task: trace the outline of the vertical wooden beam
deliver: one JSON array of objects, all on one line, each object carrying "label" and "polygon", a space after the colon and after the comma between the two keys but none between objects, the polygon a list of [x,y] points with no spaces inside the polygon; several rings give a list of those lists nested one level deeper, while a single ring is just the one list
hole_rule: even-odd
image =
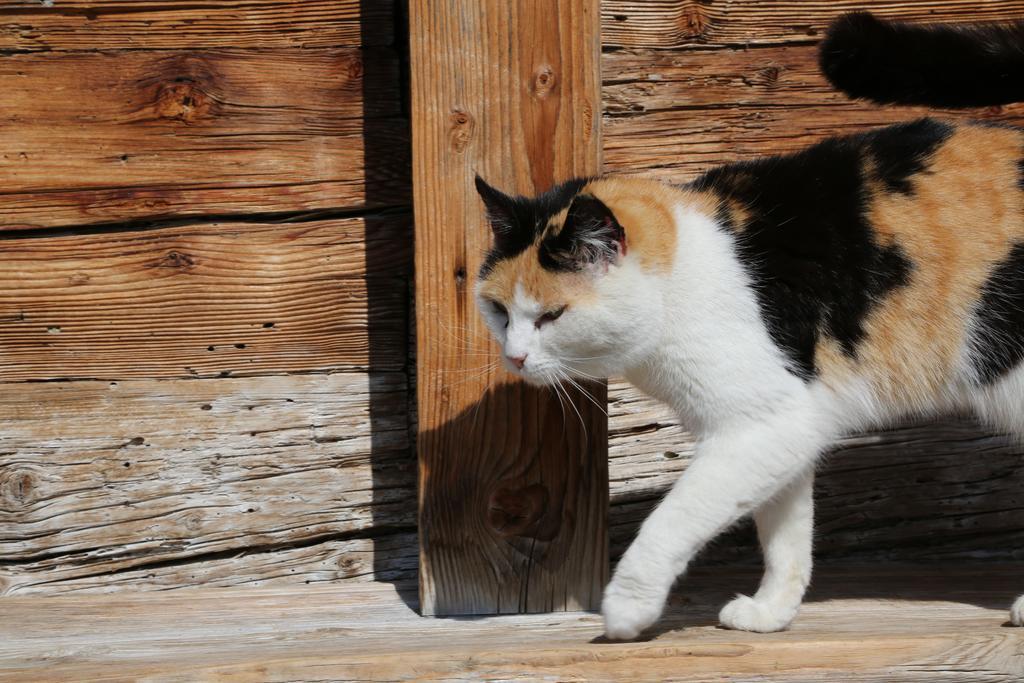
[{"label": "vertical wooden beam", "polygon": [[[420,488],[420,591],[423,614],[507,613],[597,608],[607,575],[607,422],[603,410],[575,391],[568,393],[573,405],[561,405],[553,390],[528,387],[488,363],[499,358],[473,303],[474,277],[491,238],[472,182],[476,171],[502,190],[531,195],[569,177],[598,173],[600,165],[599,0],[410,0],[414,199],[416,222],[416,283]],[[603,407],[605,387],[590,385],[589,390]]]}]

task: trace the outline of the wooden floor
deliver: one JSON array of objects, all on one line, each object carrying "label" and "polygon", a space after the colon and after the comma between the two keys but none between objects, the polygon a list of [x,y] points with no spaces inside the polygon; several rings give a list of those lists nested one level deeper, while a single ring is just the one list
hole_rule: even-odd
[{"label": "wooden floor", "polygon": [[474,680],[873,681],[1024,681],[1024,630],[1007,626],[1007,605],[1024,587],[1024,566],[928,568],[832,569],[818,572],[814,593],[790,632],[764,635],[728,631],[715,627],[716,610],[735,590],[749,591],[757,579],[753,573],[697,573],[673,597],[666,621],[644,643],[602,643],[600,617],[585,613],[450,619],[421,618],[415,612],[414,594],[384,583],[296,589],[199,589],[146,593],[0,599],[0,681],[179,681]]}]

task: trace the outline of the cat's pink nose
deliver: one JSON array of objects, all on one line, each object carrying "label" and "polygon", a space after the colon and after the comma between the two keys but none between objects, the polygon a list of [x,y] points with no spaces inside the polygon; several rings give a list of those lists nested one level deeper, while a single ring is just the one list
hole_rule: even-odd
[{"label": "cat's pink nose", "polygon": [[508,360],[514,364],[518,369],[523,369],[527,356],[527,354],[523,354],[522,356],[507,356]]}]

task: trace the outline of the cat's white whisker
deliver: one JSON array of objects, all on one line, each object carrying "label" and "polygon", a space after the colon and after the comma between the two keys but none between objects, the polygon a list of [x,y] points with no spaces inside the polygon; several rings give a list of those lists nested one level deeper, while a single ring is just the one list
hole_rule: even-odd
[{"label": "cat's white whisker", "polygon": [[608,415],[606,408],[599,403],[584,387],[566,374],[565,378],[575,389],[585,397],[607,417]]}]

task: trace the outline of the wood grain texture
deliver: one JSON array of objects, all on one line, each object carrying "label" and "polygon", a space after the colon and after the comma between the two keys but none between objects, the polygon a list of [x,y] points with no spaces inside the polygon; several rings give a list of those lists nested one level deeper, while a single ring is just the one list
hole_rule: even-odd
[{"label": "wood grain texture", "polygon": [[[399,111],[398,60],[392,49],[355,49],[167,51],[12,54],[0,61],[0,175],[5,179],[0,195],[0,229],[122,222],[135,219],[204,214],[295,211],[345,207],[356,208],[409,203],[407,126]],[[373,133],[380,127],[388,128],[388,136]]]},{"label": "wood grain texture", "polygon": [[86,50],[233,47],[258,48],[285,47],[334,47],[364,45],[387,45],[393,42],[394,0],[204,0],[200,2],[184,2],[141,0],[57,0],[48,6],[39,0],[9,0],[0,3],[0,50]]},{"label": "wood grain texture", "polygon": [[758,155],[792,152],[832,135],[848,133],[928,115],[959,119],[977,119],[1024,124],[1024,105],[968,111],[931,110],[917,107],[882,106],[850,101],[834,91],[816,69],[816,46],[793,46],[735,50],[695,51],[647,51],[636,53],[607,53],[603,56],[605,123],[603,131],[605,170],[630,174],[651,174],[670,182],[686,182],[714,165],[751,158]]},{"label": "wood grain texture", "polygon": [[0,601],[6,617],[0,625],[0,680],[287,681],[501,680],[798,682],[851,681],[878,683],[1014,683],[1024,677],[1024,632],[1003,626],[1008,602],[1020,589],[1023,566],[943,567],[897,571],[858,567],[820,574],[811,596],[791,630],[773,634],[753,634],[715,628],[717,609],[738,590],[748,591],[756,585],[755,573],[696,572],[672,596],[666,616],[651,640],[635,643],[603,643],[600,616],[584,613],[467,619],[420,618],[404,601],[415,596],[378,584],[280,589],[205,589],[111,596],[9,597]]},{"label": "wood grain texture", "polygon": [[[389,533],[387,529],[379,528],[362,532],[373,537],[344,540],[322,540],[294,545],[242,547],[213,556],[203,555],[141,565],[139,569],[88,566],[88,559],[72,555],[65,556],[66,565],[49,562],[12,563],[0,572],[7,584],[7,595],[103,594],[174,590],[185,588],[264,587],[289,586],[295,588],[311,585],[376,582],[415,582],[418,562],[417,534],[413,531]],[[83,567],[72,566],[79,560],[83,560]]]},{"label": "wood grain texture", "polygon": [[838,0],[828,2],[817,0],[759,0],[755,2],[735,2],[731,0],[603,0],[602,5],[602,40],[605,47],[660,48],[739,46],[800,42],[817,42],[832,19],[843,13],[856,10],[869,10],[883,17],[914,22],[943,22],[996,21],[1018,19],[1024,14],[1024,2],[1017,0]]},{"label": "wood grain texture", "polygon": [[[0,414],[5,415],[0,468],[0,594],[28,590],[41,583],[85,578],[234,551],[251,553],[290,545],[342,540],[371,530],[411,528],[415,517],[414,492],[415,472],[407,430],[405,376],[399,372],[205,380],[39,383],[0,386]],[[116,576],[102,579],[114,586]]]},{"label": "wood grain texture", "polygon": [[412,256],[410,216],[400,215],[268,224],[237,222],[191,224],[150,230],[1,240],[0,255],[0,381],[75,379],[183,378],[347,369],[402,369],[407,361],[407,292]]},{"label": "wood grain texture", "polygon": [[[569,398],[576,405],[562,408],[553,393],[515,384],[499,370],[466,370],[494,359],[494,349],[474,307],[472,282],[490,238],[473,185],[474,172],[507,191],[530,193],[544,190],[560,179],[597,172],[600,158],[598,1],[551,3],[522,0],[506,3],[414,0],[410,5],[413,141],[416,226],[418,404],[420,473],[421,596],[425,614],[539,611],[597,607],[607,572],[605,517],[607,502],[605,415],[576,392]],[[580,411],[580,422],[564,421],[562,410]],[[604,387],[593,387],[598,402],[604,402]]]}]

